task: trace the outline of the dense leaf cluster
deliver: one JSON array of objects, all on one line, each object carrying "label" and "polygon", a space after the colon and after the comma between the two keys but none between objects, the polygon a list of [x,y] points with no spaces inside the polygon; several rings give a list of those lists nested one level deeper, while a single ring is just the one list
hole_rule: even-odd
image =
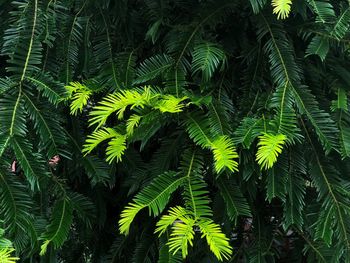
[{"label": "dense leaf cluster", "polygon": [[14,1],[0,0],[0,255],[0,260],[28,262],[289,262],[348,262],[350,258],[350,178],[350,115],[347,95],[350,78],[348,57],[350,14],[349,1],[313,0],[228,0],[222,1],[144,0],[20,0]]}]

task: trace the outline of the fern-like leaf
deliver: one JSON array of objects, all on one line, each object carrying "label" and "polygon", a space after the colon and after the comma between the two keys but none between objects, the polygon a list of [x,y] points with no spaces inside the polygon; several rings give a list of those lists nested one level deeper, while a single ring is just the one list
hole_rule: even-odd
[{"label": "fern-like leaf", "polygon": [[263,169],[268,169],[272,168],[274,164],[277,160],[278,155],[282,152],[283,146],[285,144],[286,136],[282,134],[272,135],[266,133],[260,136],[259,135],[258,151],[256,155],[256,159]]},{"label": "fern-like leaf", "polygon": [[39,183],[41,179],[47,177],[48,173],[43,165],[45,162],[40,154],[33,152],[33,147],[29,141],[23,138],[19,137],[13,137],[11,140],[11,144],[19,163],[22,168],[27,179],[30,184],[32,189],[39,188]]},{"label": "fern-like leaf", "polygon": [[223,259],[229,259],[232,254],[232,248],[229,244],[229,239],[222,232],[219,225],[215,223],[211,220],[199,220],[198,225],[202,234],[202,238],[206,238],[208,244],[211,250],[219,261],[223,261]]},{"label": "fern-like leaf", "polygon": [[209,42],[205,42],[195,46],[192,55],[193,55],[192,68],[194,74],[198,72],[202,72],[202,79],[207,82],[213,75],[215,71],[225,59],[225,55],[224,51],[217,46]]},{"label": "fern-like leaf", "polygon": [[70,110],[71,108],[71,114],[76,115],[82,112],[83,108],[87,105],[89,99],[92,92],[89,88],[82,84],[78,82],[71,82],[70,85],[65,86],[66,89],[70,95],[71,99]]},{"label": "fern-like leaf", "polygon": [[58,201],[55,205],[53,210],[51,223],[47,227],[46,231],[40,238],[43,242],[41,249],[40,255],[44,255],[46,253],[48,245],[52,243],[56,249],[62,246],[66,239],[70,230],[71,225],[73,217],[73,208],[69,199],[64,198],[64,199]]},{"label": "fern-like leaf", "polygon": [[249,205],[247,201],[243,196],[240,189],[237,185],[233,183],[231,179],[225,179],[222,175],[217,181],[218,186],[220,190],[220,193],[224,200],[226,205],[226,210],[230,220],[236,222],[238,217],[238,216],[242,216],[251,217],[251,211]]},{"label": "fern-like leaf", "polygon": [[136,195],[132,203],[127,206],[123,211],[119,222],[120,232],[124,234],[128,234],[130,226],[134,218],[139,211],[144,208],[148,206],[150,215],[158,216],[164,209],[168,202],[171,195],[178,187],[184,183],[185,177],[177,177],[175,172],[167,172],[159,176],[151,182],[151,184]]},{"label": "fern-like leaf", "polygon": [[90,153],[101,143],[106,140],[120,136],[121,135],[114,130],[115,129],[109,128],[103,128],[93,132],[91,135],[88,135],[82,151],[85,155]]},{"label": "fern-like leaf", "polygon": [[188,245],[193,246],[193,242],[194,236],[195,233],[193,228],[196,221],[190,218],[182,218],[183,221],[178,221],[173,224],[172,228],[172,232],[169,239],[169,242],[167,243],[169,247],[169,251],[175,255],[180,249],[182,253],[182,257],[185,258],[188,254]]},{"label": "fern-like leaf", "polygon": [[212,143],[211,147],[213,151],[215,165],[215,169],[217,173],[219,173],[225,168],[229,169],[231,172],[236,171],[238,171],[238,164],[235,160],[239,157],[236,151],[236,149],[231,139],[225,136],[220,136],[214,141]]},{"label": "fern-like leaf", "polygon": [[278,19],[284,19],[288,17],[291,10],[292,0],[272,0],[271,4],[272,4],[273,9],[273,13],[276,14]]}]

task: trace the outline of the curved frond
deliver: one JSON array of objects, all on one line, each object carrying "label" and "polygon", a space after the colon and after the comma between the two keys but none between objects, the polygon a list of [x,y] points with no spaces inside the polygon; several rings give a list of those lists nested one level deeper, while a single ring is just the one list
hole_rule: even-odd
[{"label": "curved frond", "polygon": [[257,159],[259,165],[261,165],[261,168],[266,169],[266,170],[272,168],[274,164],[277,160],[278,155],[282,153],[283,145],[285,144],[286,136],[282,134],[273,135],[265,133],[265,134],[259,136],[258,151],[256,155],[256,161]]},{"label": "curved frond", "polygon": [[213,220],[199,220],[198,225],[202,234],[201,238],[205,237],[210,248],[210,249],[219,260],[219,261],[223,261],[225,259],[229,259],[233,252],[232,248],[229,244],[229,240],[221,230],[220,226],[212,221]]},{"label": "curved frond", "polygon": [[211,149],[212,147],[214,157],[215,167],[216,172],[219,173],[225,168],[229,169],[231,172],[236,171],[238,171],[238,163],[235,159],[239,158],[232,140],[228,137],[224,136],[219,136],[216,140],[212,142]]},{"label": "curved frond", "polygon": [[53,209],[51,222],[48,226],[45,233],[44,232],[40,238],[43,242],[41,249],[40,255],[44,255],[46,253],[48,245],[52,243],[56,249],[62,246],[65,241],[70,230],[71,225],[73,218],[73,208],[71,203],[69,199],[64,198],[64,199],[57,201]]},{"label": "curved frond", "polygon": [[83,108],[87,105],[89,99],[92,92],[89,88],[82,84],[78,82],[70,82],[70,84],[65,86],[66,89],[70,96],[71,103],[70,106],[71,114],[76,115],[82,112]]},{"label": "curved frond", "polygon": [[97,124],[97,128],[98,128],[105,124],[108,118],[112,113],[116,113],[119,119],[123,119],[124,113],[128,106],[132,108],[138,107],[143,108],[147,105],[149,105],[152,98],[152,92],[150,88],[146,88],[140,91],[136,90],[124,90],[114,94],[111,94],[104,98],[98,105],[94,107],[92,112],[90,114],[91,118],[90,119],[90,126]]},{"label": "curved frond", "polygon": [[192,54],[193,57],[192,66],[193,73],[201,72],[203,81],[208,81],[212,77],[214,73],[220,65],[225,59],[225,55],[224,51],[217,46],[213,44],[208,42],[204,42],[199,44],[194,47]]},{"label": "curved frond", "polygon": [[127,206],[123,211],[119,223],[120,231],[124,234],[128,234],[129,228],[134,218],[139,211],[144,208],[148,206],[150,215],[156,216],[160,214],[164,209],[167,204],[172,193],[180,186],[184,183],[186,177],[178,177],[175,172],[167,172],[159,176],[151,182],[151,184],[136,195],[132,203]]},{"label": "curved frond", "polygon": [[230,220],[236,222],[238,217],[241,216],[251,217],[251,210],[247,201],[242,194],[241,190],[240,189],[237,185],[232,182],[232,179],[225,179],[222,175],[217,181],[218,186],[220,190],[220,194],[223,198],[225,202],[226,206],[226,210]]},{"label": "curved frond", "polygon": [[334,18],[335,14],[332,4],[327,0],[323,1],[311,0],[307,0],[313,11],[317,14],[317,19],[315,20],[322,23],[326,23],[326,22],[331,20]]},{"label": "curved frond", "polygon": [[14,151],[19,163],[22,168],[27,179],[30,184],[32,189],[39,188],[40,182],[41,179],[47,177],[48,173],[43,165],[43,160],[42,156],[38,153],[33,152],[33,147],[29,141],[23,138],[19,137],[13,137],[11,140],[11,145]]},{"label": "curved frond", "polygon": [[174,62],[168,55],[164,54],[160,54],[154,56],[147,59],[143,62],[141,64],[137,71],[137,77],[133,84],[137,84],[144,83],[148,81],[152,80],[161,75],[165,73],[170,69]]},{"label": "curved frond", "polygon": [[271,4],[272,4],[273,9],[273,13],[276,14],[278,19],[284,19],[288,17],[291,10],[292,0],[272,0]]},{"label": "curved frond", "polygon": [[106,140],[121,136],[121,135],[111,128],[103,128],[93,132],[92,134],[88,135],[84,145],[83,148],[82,152],[86,154],[85,155],[90,153],[101,143]]},{"label": "curved frond", "polygon": [[193,241],[195,233],[193,228],[196,221],[190,218],[182,218],[182,220],[181,221],[177,221],[173,224],[172,228],[172,232],[170,235],[169,242],[168,240],[169,251],[175,255],[180,249],[182,253],[182,257],[185,258],[188,254],[188,245],[193,246]]}]

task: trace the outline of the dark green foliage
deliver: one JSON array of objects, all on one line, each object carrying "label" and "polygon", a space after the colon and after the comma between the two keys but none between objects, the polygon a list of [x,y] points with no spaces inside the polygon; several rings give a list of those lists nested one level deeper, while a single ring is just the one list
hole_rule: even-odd
[{"label": "dark green foliage", "polygon": [[261,0],[191,1],[173,0],[100,0],[20,0],[16,1],[0,0],[0,257],[17,254],[21,262],[160,262],[348,262],[350,257],[350,195],[349,164],[350,150],[349,73],[350,9],[348,1],[314,0],[273,1]]}]

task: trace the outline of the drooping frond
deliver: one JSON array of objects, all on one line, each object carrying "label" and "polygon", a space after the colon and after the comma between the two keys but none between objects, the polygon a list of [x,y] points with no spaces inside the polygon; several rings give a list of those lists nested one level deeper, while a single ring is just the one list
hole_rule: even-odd
[{"label": "drooping frond", "polygon": [[133,84],[137,84],[144,83],[157,77],[162,74],[166,73],[170,68],[174,62],[173,61],[168,55],[164,54],[160,55],[155,55],[155,56],[145,60],[140,66],[138,69],[137,73],[137,77]]},{"label": "drooping frond", "polygon": [[170,235],[169,242],[167,243],[169,247],[169,251],[175,255],[180,249],[182,253],[182,257],[185,258],[188,254],[188,248],[189,246],[193,246],[193,242],[194,236],[195,235],[194,228],[195,220],[192,219],[188,217],[183,217],[182,216],[181,221],[175,221],[172,227],[172,232]]},{"label": "drooping frond", "polygon": [[223,234],[219,225],[215,223],[211,220],[199,220],[198,225],[202,234],[202,238],[206,238],[208,244],[211,250],[219,261],[223,261],[223,259],[229,259],[233,251],[232,250],[231,246],[229,244],[229,239]]},{"label": "drooping frond", "polygon": [[292,225],[300,229],[304,223],[304,218],[303,211],[305,204],[305,198],[306,188],[304,176],[306,172],[306,166],[305,161],[302,155],[300,150],[292,153],[290,157],[291,163],[289,164],[290,168],[287,174],[287,179],[286,186],[287,194],[285,203],[284,212],[283,225],[284,229],[289,229]]},{"label": "drooping frond", "polygon": [[350,117],[348,109],[348,100],[346,92],[344,89],[338,88],[337,91],[337,99],[332,101],[331,108],[332,111],[336,113],[336,116],[338,120],[339,135],[340,151],[343,159],[350,156],[350,126],[349,128],[350,121]]},{"label": "drooping frond", "polygon": [[124,153],[126,149],[126,136],[122,135],[120,135],[113,138],[108,142],[108,146],[106,149],[106,154],[107,156],[106,161],[110,163],[112,163],[116,158],[117,162],[120,162]]},{"label": "drooping frond", "polygon": [[334,121],[330,117],[330,115],[326,112],[320,109],[314,95],[313,96],[307,87],[294,87],[293,92],[297,107],[301,113],[306,115],[314,128],[317,135],[324,148],[325,152],[328,153],[333,149],[337,149],[338,143],[338,137],[337,139],[338,130],[335,125]]},{"label": "drooping frond", "polygon": [[230,110],[231,112],[233,106],[231,105],[224,105],[226,104],[219,102],[221,101],[213,101],[208,105],[209,109],[208,116],[210,120],[210,127],[211,133],[213,137],[227,135],[231,133],[232,128],[230,124]]},{"label": "drooping frond", "polygon": [[214,141],[213,141],[211,146],[213,151],[215,165],[215,169],[217,173],[220,173],[224,168],[228,168],[231,172],[236,171],[238,171],[238,165],[237,161],[234,160],[239,157],[236,151],[236,149],[231,139],[225,136],[220,136]]},{"label": "drooping frond", "polygon": [[274,164],[277,160],[278,155],[282,153],[283,145],[285,144],[286,136],[282,134],[273,135],[271,134],[264,133],[263,135],[259,136],[258,151],[256,155],[256,161],[257,159],[259,165],[261,165],[261,168],[266,170],[272,168]]},{"label": "drooping frond", "polygon": [[292,0],[272,0],[271,4],[272,4],[273,9],[273,13],[276,14],[278,19],[284,19],[288,17],[291,10]]},{"label": "drooping frond", "polygon": [[11,136],[16,135],[22,136],[24,137],[27,132],[26,122],[25,118],[25,114],[22,102],[22,92],[17,89],[13,89],[10,93],[5,94],[0,100],[0,106],[2,110],[0,117],[0,135],[7,135]]},{"label": "drooping frond", "polygon": [[350,24],[350,7],[348,7],[341,13],[337,19],[336,23],[335,23],[333,28],[331,32],[331,34],[337,38],[339,40],[341,40],[348,32]]},{"label": "drooping frond", "polygon": [[335,15],[334,10],[332,5],[328,0],[324,1],[308,0],[308,2],[310,6],[314,13],[316,13],[317,16],[316,21],[323,23],[325,23],[333,19]]},{"label": "drooping frond", "polygon": [[234,143],[237,145],[242,144],[244,148],[248,148],[249,149],[254,140],[264,131],[264,126],[263,121],[262,119],[258,119],[247,117],[242,120],[242,121],[240,125],[236,130],[234,133]]},{"label": "drooping frond", "polygon": [[134,130],[139,124],[140,121],[142,117],[138,115],[134,114],[128,119],[128,120],[126,124],[126,131],[128,136],[131,136],[133,134]]},{"label": "drooping frond", "polygon": [[210,125],[209,121],[204,115],[199,112],[197,112],[190,115],[188,115],[188,117],[186,121],[186,128],[190,138],[197,144],[204,148],[210,147],[211,143],[211,139],[207,137],[210,136]]},{"label": "drooping frond", "polygon": [[270,64],[271,76],[276,84],[279,86],[287,87],[290,84],[295,85],[295,83],[299,83],[301,79],[301,70],[297,64],[294,57],[289,39],[286,37],[286,33],[281,24],[273,24],[266,18],[262,15],[262,19],[259,23],[260,29],[259,27],[258,38],[262,40],[264,36],[268,35],[268,40],[264,46],[265,51],[268,55]]},{"label": "drooping frond", "polygon": [[32,189],[39,188],[40,179],[49,176],[43,164],[43,157],[38,153],[33,152],[33,147],[29,141],[23,138],[17,137],[13,137],[11,140],[11,144],[18,160],[20,165],[22,168],[27,179],[30,184]]},{"label": "drooping frond", "polygon": [[46,73],[40,73],[35,75],[26,77],[25,80],[38,89],[42,94],[45,97],[52,103],[56,106],[64,97],[66,92],[63,85],[59,82],[53,79],[53,77]]},{"label": "drooping frond", "polygon": [[100,102],[98,106],[95,106],[93,110],[90,115],[91,116],[90,121],[90,126],[97,124],[97,128],[98,128],[105,124],[106,120],[112,113],[116,113],[119,119],[123,118],[125,110],[129,105],[131,108],[138,107],[143,108],[147,105],[149,105],[152,98],[152,92],[150,88],[146,88],[142,91],[132,90],[124,90],[119,92],[115,94],[111,94],[105,98]]},{"label": "drooping frond", "polygon": [[188,211],[184,208],[180,206],[175,206],[177,207],[171,207],[166,215],[163,215],[157,223],[155,233],[159,233],[159,237],[160,236],[165,233],[168,227],[174,224],[175,220],[179,219],[182,220],[182,218],[187,218],[188,216]]},{"label": "drooping frond", "polygon": [[208,42],[204,42],[199,44],[195,46],[192,54],[193,56],[192,67],[193,73],[201,72],[203,81],[208,81],[213,75],[220,65],[225,59],[225,55],[224,51],[217,46],[213,44]]},{"label": "drooping frond", "polygon": [[329,39],[325,37],[317,35],[313,37],[307,48],[306,53],[307,56],[312,55],[318,55],[322,61],[324,61],[328,53],[330,46]]},{"label": "drooping frond", "polygon": [[294,108],[294,102],[291,89],[291,85],[287,82],[286,85],[277,87],[275,92],[272,96],[271,100],[270,107],[274,108],[276,112],[275,118],[272,124],[276,127],[276,132],[286,135],[286,139],[288,143],[294,143],[297,141],[301,141],[302,137],[300,130],[297,125],[297,119],[296,114]]},{"label": "drooping frond", "polygon": [[70,82],[70,84],[65,86],[66,89],[71,99],[70,110],[71,108],[71,114],[76,115],[82,112],[83,108],[87,105],[89,99],[92,92],[89,88],[82,84],[78,82]]},{"label": "drooping frond", "polygon": [[278,159],[278,160],[271,169],[268,170],[266,177],[266,199],[271,203],[274,198],[278,198],[283,201],[285,200],[286,196],[286,186],[288,175],[289,170],[288,169],[288,162],[287,155],[283,153]]},{"label": "drooping frond", "polygon": [[29,117],[34,123],[34,127],[39,135],[40,138],[43,145],[47,151],[47,157],[50,158],[58,154],[65,155],[65,151],[62,146],[66,144],[66,140],[64,130],[60,121],[55,112],[50,112],[50,110],[40,103],[34,98],[28,94],[23,93],[24,106],[28,113]]},{"label": "drooping frond", "polygon": [[[14,2],[17,12],[13,12],[14,17],[10,27],[5,32],[5,42],[3,43],[2,54],[3,55],[9,56],[7,71],[20,75],[20,82],[22,82],[29,72],[35,72],[39,70],[38,66],[41,62],[41,54],[42,48],[41,43],[39,40],[39,36],[42,31],[42,25],[40,22],[41,10],[39,1],[35,0],[36,1],[30,1]],[[20,20],[16,15],[18,11],[21,12]]]},{"label": "drooping frond", "polygon": [[[210,205],[210,200],[208,196],[209,192],[208,191],[208,187],[206,183],[203,179],[198,176],[194,175],[190,175],[187,178],[187,183],[184,187],[184,197],[186,205],[193,214],[194,218],[210,218],[213,214]],[[197,172],[196,170],[192,172]]]},{"label": "drooping frond", "polygon": [[33,217],[31,214],[31,210],[33,206],[32,200],[30,199],[30,195],[26,188],[24,184],[14,177],[14,175],[4,171],[2,167],[0,170],[0,181],[2,186],[0,189],[0,203],[1,207],[0,212],[2,218],[9,229],[9,233],[16,235],[19,228],[20,229],[30,229],[29,225],[33,223]]},{"label": "drooping frond", "polygon": [[151,182],[151,184],[136,195],[132,202],[125,208],[121,215],[119,223],[120,232],[124,234],[128,234],[130,226],[137,213],[143,208],[148,207],[150,215],[156,216],[160,214],[164,209],[168,202],[171,195],[178,187],[184,183],[186,177],[178,177],[175,172],[168,172],[159,176]]},{"label": "drooping frond", "polygon": [[62,246],[66,239],[71,226],[72,221],[73,217],[73,208],[70,200],[65,198],[64,199],[57,201],[55,205],[52,213],[52,217],[51,222],[48,226],[45,233],[39,238],[43,241],[40,254],[43,255],[46,253],[48,246],[52,243],[56,249]]},{"label": "drooping frond", "polygon": [[186,178],[186,183],[184,186],[184,197],[186,205],[186,208],[190,210],[195,218],[208,217],[212,217],[212,212],[210,206],[209,207],[210,201],[208,197],[208,192],[206,183],[203,179],[201,173],[203,169],[203,163],[202,156],[194,150],[187,150],[182,154],[181,168],[182,172]]},{"label": "drooping frond", "polygon": [[92,152],[99,144],[106,140],[121,136],[121,135],[111,128],[103,128],[93,132],[92,134],[88,135],[82,151],[83,153],[88,154]]},{"label": "drooping frond", "polygon": [[222,175],[217,181],[218,186],[220,190],[220,193],[224,200],[226,205],[226,210],[230,220],[236,222],[239,216],[243,216],[250,217],[251,215],[251,211],[249,205],[244,197],[241,192],[241,191],[238,186],[234,183],[232,179],[225,179]]}]

